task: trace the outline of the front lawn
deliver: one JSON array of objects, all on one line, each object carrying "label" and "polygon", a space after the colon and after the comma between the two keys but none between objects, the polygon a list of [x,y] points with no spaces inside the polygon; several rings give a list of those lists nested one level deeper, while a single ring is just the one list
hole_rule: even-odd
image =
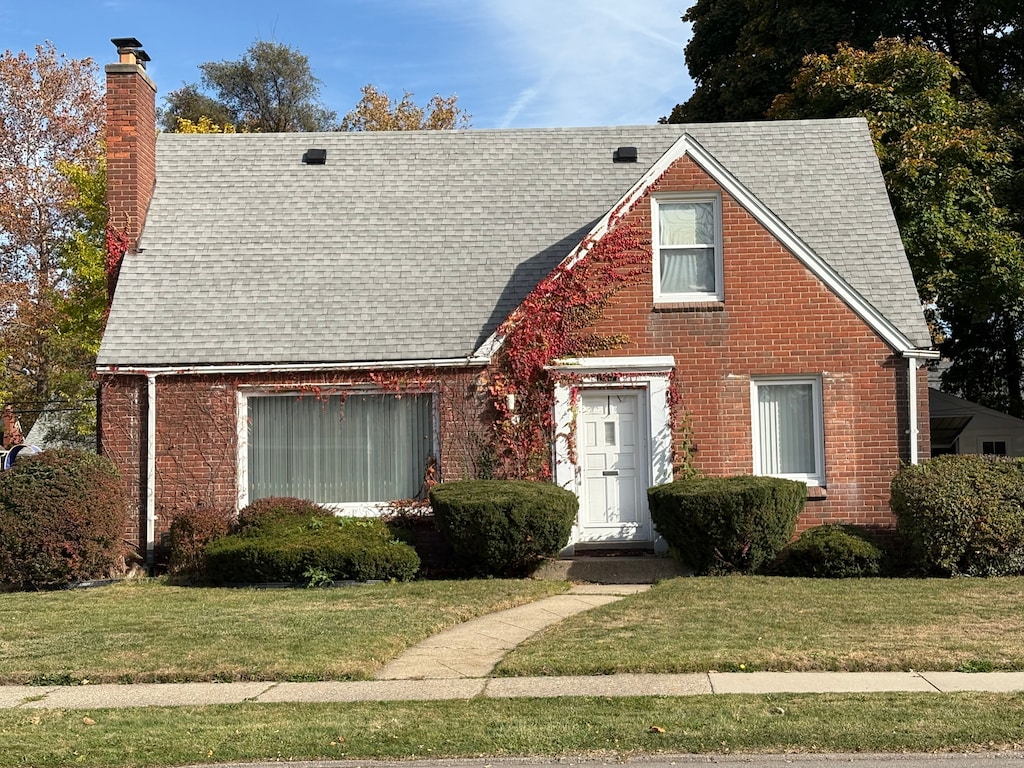
[{"label": "front lawn", "polygon": [[1020,695],[983,693],[931,694],[754,695],[608,699],[604,698],[536,699],[320,704],[247,704],[227,706],[85,710],[0,710],[0,766],[162,766],[243,761],[394,759],[458,757],[505,756],[592,756],[604,763],[637,754],[799,752],[1020,750],[1024,700]]},{"label": "front lawn", "polygon": [[406,648],[443,629],[474,617],[566,591],[567,583],[520,580],[429,581],[364,585],[335,589],[244,590],[172,587],[158,579],[76,591],[0,594],[0,684],[108,682],[144,682],[266,680],[339,680],[372,678],[377,669]]},{"label": "front lawn", "polygon": [[754,670],[822,670],[875,671],[916,669],[978,671],[1024,669],[1024,578],[898,579],[823,580],[732,576],[676,579],[660,583],[646,593],[578,615],[552,627],[518,647],[497,667],[496,674],[509,676]]}]

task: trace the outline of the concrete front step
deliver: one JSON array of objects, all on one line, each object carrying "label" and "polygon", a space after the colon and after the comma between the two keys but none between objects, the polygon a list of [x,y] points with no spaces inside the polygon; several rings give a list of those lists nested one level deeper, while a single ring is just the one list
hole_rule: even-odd
[{"label": "concrete front step", "polygon": [[534,572],[533,578],[597,583],[602,584],[652,584],[660,580],[686,575],[688,571],[670,556],[642,555],[637,556],[623,554],[615,556],[594,556],[582,555],[545,561],[538,570]]}]

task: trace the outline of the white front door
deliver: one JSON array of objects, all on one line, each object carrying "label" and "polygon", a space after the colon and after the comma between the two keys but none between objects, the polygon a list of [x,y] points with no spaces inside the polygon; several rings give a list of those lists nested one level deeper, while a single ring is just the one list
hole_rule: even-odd
[{"label": "white front door", "polygon": [[582,476],[580,507],[581,542],[648,542],[653,539],[646,499],[646,493],[649,461],[642,394],[639,390],[622,389],[618,390],[583,391],[581,396],[577,446]]}]

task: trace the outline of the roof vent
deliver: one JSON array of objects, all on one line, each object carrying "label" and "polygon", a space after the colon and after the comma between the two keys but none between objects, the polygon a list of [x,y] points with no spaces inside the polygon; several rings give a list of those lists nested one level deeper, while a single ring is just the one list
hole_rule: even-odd
[{"label": "roof vent", "polygon": [[635,163],[638,159],[638,152],[636,147],[632,146],[620,146],[613,152],[613,162],[626,162]]},{"label": "roof vent", "polygon": [[318,149],[312,148],[303,153],[302,162],[309,165],[322,165],[326,164],[327,153],[327,149]]}]

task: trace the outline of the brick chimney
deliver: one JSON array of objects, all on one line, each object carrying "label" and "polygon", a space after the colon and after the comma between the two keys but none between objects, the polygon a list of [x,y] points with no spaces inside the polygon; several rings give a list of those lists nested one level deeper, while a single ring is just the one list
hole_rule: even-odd
[{"label": "brick chimney", "polygon": [[106,65],[106,136],[108,231],[108,302],[112,297],[124,252],[135,251],[155,184],[156,170],[156,87],[146,72],[145,65],[149,58],[136,38],[114,38],[111,42],[117,47],[119,62]]}]

